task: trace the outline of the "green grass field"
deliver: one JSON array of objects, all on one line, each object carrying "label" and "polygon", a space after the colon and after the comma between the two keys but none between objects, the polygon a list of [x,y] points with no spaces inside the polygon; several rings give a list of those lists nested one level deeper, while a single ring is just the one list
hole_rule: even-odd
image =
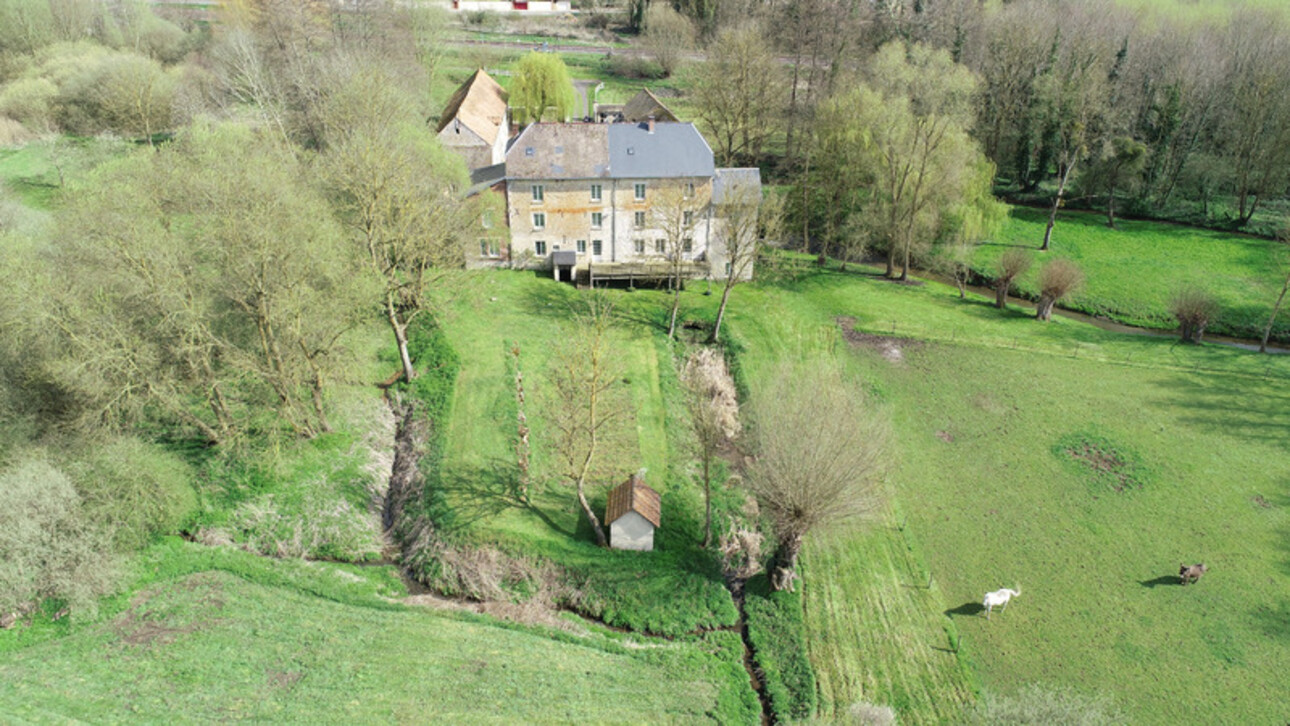
[{"label": "green grass field", "polygon": [[[1265,239],[1163,223],[1120,220],[1115,231],[1106,226],[1103,214],[1064,211],[1058,216],[1050,253],[1037,253],[1047,221],[1046,211],[1017,207],[994,243],[979,247],[973,266],[984,275],[993,276],[998,257],[1013,245],[1036,249],[1036,262],[1018,285],[1026,293],[1037,296],[1038,269],[1049,256],[1067,257],[1080,264],[1087,277],[1086,287],[1061,305],[1135,326],[1173,329],[1177,326],[1167,309],[1170,298],[1182,284],[1197,284],[1213,294],[1221,301],[1222,313],[1209,329],[1212,333],[1259,338],[1286,276],[1290,248]],[[1274,333],[1279,340],[1290,340],[1290,319],[1279,320]]]},{"label": "green grass field", "polygon": [[[1166,340],[1120,335],[1068,320],[1039,324],[1016,310],[995,311],[982,300],[962,301],[946,286],[903,287],[869,277],[829,272],[782,287],[747,288],[739,293],[731,319],[753,381],[776,358],[824,351],[845,360],[894,422],[897,468],[889,479],[896,511],[878,526],[814,538],[806,554],[806,604],[812,651],[825,709],[858,700],[891,704],[911,723],[942,722],[979,685],[1007,693],[1033,681],[1110,694],[1134,723],[1261,723],[1284,719],[1287,707],[1280,676],[1290,667],[1290,567],[1290,495],[1283,470],[1290,438],[1283,413],[1290,384],[1290,361],[1214,346],[1181,348]],[[1131,471],[1142,487],[1116,493],[1103,478],[1053,450],[1070,436],[1109,440],[1140,465]],[[898,364],[870,349],[854,349],[839,334],[836,317],[853,316],[865,332],[913,337]],[[1024,595],[990,623],[977,613],[983,592],[1020,584]],[[1178,587],[1176,571],[1181,560],[1208,562],[1213,570],[1197,587]],[[948,654],[960,633],[968,673]]]},{"label": "green grass field", "polygon": [[[713,555],[698,548],[702,533],[700,490],[686,473],[691,458],[679,437],[687,436],[672,355],[653,324],[640,319],[657,313],[661,294],[644,292],[620,298],[613,367],[620,381],[618,415],[611,423],[588,494],[594,509],[602,514],[607,490],[643,467],[647,483],[662,494],[664,526],[656,538],[657,551],[651,553],[605,552],[596,545],[571,488],[559,481],[560,471],[547,414],[556,403],[547,384],[554,356],[567,336],[573,288],[530,273],[499,273],[484,276],[443,327],[462,361],[447,438],[443,480],[463,535],[478,543],[495,544],[515,554],[538,554],[587,580],[592,597],[582,609],[615,625],[675,635],[698,628],[733,625],[737,616]],[[531,506],[520,506],[511,492],[518,475],[514,458],[516,401],[509,347],[518,342],[526,384],[526,413],[531,431],[533,485]]]},{"label": "green grass field", "polygon": [[166,581],[139,591],[119,614],[71,633],[0,657],[0,712],[20,723],[201,721],[210,719],[328,723],[347,722],[571,722],[686,722],[741,713],[721,710],[732,672],[742,672],[730,642],[628,643],[596,633],[555,639],[542,632],[494,626],[480,618],[461,618],[413,608],[338,603],[296,591],[257,584],[218,569]]}]

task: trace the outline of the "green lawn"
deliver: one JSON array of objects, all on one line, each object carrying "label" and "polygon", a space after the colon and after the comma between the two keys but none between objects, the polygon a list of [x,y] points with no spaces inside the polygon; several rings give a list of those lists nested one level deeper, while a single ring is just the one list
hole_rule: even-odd
[{"label": "green lawn", "polygon": [[[1064,212],[1059,215],[1050,253],[1037,253],[1047,221],[1046,211],[1016,207],[996,242],[979,247],[973,265],[983,274],[992,276],[999,256],[1013,245],[1036,249],[1036,265],[1021,279],[1020,288],[1031,295],[1037,294],[1038,267],[1050,256],[1069,257],[1082,267],[1088,280],[1084,290],[1061,304],[1067,307],[1137,326],[1167,329],[1177,328],[1167,308],[1171,296],[1182,284],[1196,283],[1220,299],[1223,311],[1210,328],[1211,332],[1242,337],[1260,337],[1287,270],[1279,263],[1290,250],[1272,241],[1230,233],[1162,223],[1120,220],[1115,231],[1105,225],[1105,216],[1094,213]],[[1279,321],[1274,334],[1281,340],[1290,340],[1290,316]]]},{"label": "green lawn", "polygon": [[[891,704],[911,723],[939,722],[970,697],[974,677],[983,687],[1009,692],[1032,681],[1109,693],[1134,723],[1262,723],[1285,718],[1283,675],[1290,667],[1290,570],[1286,567],[1290,513],[1284,466],[1290,437],[1283,410],[1290,401],[1290,361],[1214,346],[1180,347],[1166,340],[1120,335],[1064,319],[1041,325],[1016,310],[996,311],[982,300],[958,301],[956,292],[942,285],[899,286],[870,277],[829,272],[782,287],[749,287],[737,293],[731,321],[751,383],[776,358],[828,351],[846,362],[894,422],[897,467],[889,479],[895,510],[877,528],[844,530],[813,539],[806,553],[805,601],[823,707],[843,708],[854,700]],[[1143,487],[1118,493],[1087,469],[1054,451],[1060,442],[1081,438],[1108,441],[1140,466],[1132,472]],[[837,316],[854,316],[863,331],[913,337],[896,364],[871,349],[853,349],[838,332]],[[990,623],[977,613],[983,592],[1017,585],[1024,595]],[[1207,562],[1213,570],[1197,587],[1176,586],[1178,562]],[[959,633],[964,668],[948,654]]]},{"label": "green lawn", "polygon": [[[586,583],[587,598],[578,608],[612,624],[659,633],[680,634],[702,627],[732,626],[737,617],[714,555],[697,547],[702,536],[701,491],[687,472],[692,457],[684,447],[689,432],[670,349],[649,317],[661,313],[661,293],[620,294],[612,366],[619,381],[615,417],[606,433],[588,493],[593,508],[602,516],[608,489],[643,467],[647,483],[662,494],[662,525],[651,554],[598,549],[571,487],[560,481],[560,464],[553,448],[555,436],[548,423],[555,396],[548,383],[555,353],[567,344],[572,287],[529,272],[484,274],[443,326],[461,361],[446,438],[442,480],[464,536],[477,543],[494,544],[515,555],[540,555]],[[516,401],[510,346],[519,343],[526,386],[526,413],[531,433],[532,506],[521,506],[512,494],[515,481]]]},{"label": "green lawn", "polygon": [[737,659],[710,654],[723,650],[714,643],[644,643],[631,647],[597,634],[556,640],[543,634],[409,608],[385,610],[333,602],[292,591],[253,583],[223,571],[194,574],[139,591],[120,614],[60,638],[0,656],[0,712],[21,723],[226,721],[355,722],[689,722],[730,714],[719,709],[732,672],[740,671]]}]

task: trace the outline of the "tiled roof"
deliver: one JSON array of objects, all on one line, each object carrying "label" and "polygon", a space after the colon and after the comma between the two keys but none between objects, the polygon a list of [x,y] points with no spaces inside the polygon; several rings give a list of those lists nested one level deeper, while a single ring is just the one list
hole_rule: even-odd
[{"label": "tiled roof", "polygon": [[678,122],[679,120],[671,110],[651,92],[647,89],[643,89],[624,105],[621,112],[625,122],[643,122],[648,120],[651,115],[658,122]]},{"label": "tiled roof", "polygon": [[441,117],[436,132],[440,132],[455,120],[476,134],[490,145],[496,141],[498,133],[503,133],[502,128],[507,108],[507,92],[486,73],[481,68],[453,94]]},{"label": "tiled roof", "polygon": [[511,145],[505,157],[508,179],[573,179],[608,177],[608,126],[604,124],[580,123],[535,123],[524,129]]},{"label": "tiled roof", "polygon": [[661,525],[661,501],[659,493],[645,485],[640,476],[634,474],[628,480],[611,491],[608,498],[605,520],[606,527],[630,512],[635,512],[647,520],[656,528]]}]

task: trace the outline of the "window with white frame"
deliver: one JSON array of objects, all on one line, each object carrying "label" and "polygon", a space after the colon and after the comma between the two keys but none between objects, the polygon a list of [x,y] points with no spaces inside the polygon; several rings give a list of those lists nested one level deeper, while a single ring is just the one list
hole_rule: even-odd
[{"label": "window with white frame", "polygon": [[687,227],[693,225],[693,212],[688,210],[683,212],[683,225]]},{"label": "window with white frame", "polygon": [[642,211],[636,211],[634,217],[634,221],[635,227],[640,228],[644,228],[646,224],[646,213]]},{"label": "window with white frame", "polygon": [[586,240],[576,240],[576,249],[578,253],[582,254],[586,254]]},{"label": "window with white frame", "polygon": [[695,184],[692,182],[688,182],[685,187],[685,195],[688,199],[694,197],[695,193]]},{"label": "window with white frame", "polygon": [[536,184],[531,186],[532,200],[535,203],[542,203],[544,200],[544,189],[543,185]]},{"label": "window with white frame", "polygon": [[635,239],[634,242],[634,247],[636,254],[644,254],[645,250],[645,239]]},{"label": "window with white frame", "polygon": [[532,213],[533,229],[545,229],[545,213]]},{"label": "window with white frame", "polygon": [[484,238],[479,240],[480,246],[480,255],[483,257],[500,257],[500,249],[498,241],[493,239]]},{"label": "window with white frame", "polygon": [[535,253],[539,256],[543,256],[547,254],[546,242],[541,240],[534,241]]},{"label": "window with white frame", "polygon": [[665,254],[666,250],[666,240],[662,238],[657,238],[655,241],[655,254]]},{"label": "window with white frame", "polygon": [[590,197],[592,201],[598,202],[602,200],[602,184],[592,184],[590,187]]},{"label": "window with white frame", "polygon": [[603,247],[602,240],[592,240],[592,254],[597,257],[602,255]]},{"label": "window with white frame", "polygon": [[634,188],[634,198],[639,201],[646,198],[646,183],[635,183]]},{"label": "window with white frame", "polygon": [[688,237],[683,240],[682,251],[683,253],[688,254],[692,252],[693,244],[693,239]]},{"label": "window with white frame", "polygon": [[591,212],[591,227],[594,229],[599,229],[603,227],[603,220],[604,214],[601,212]]}]

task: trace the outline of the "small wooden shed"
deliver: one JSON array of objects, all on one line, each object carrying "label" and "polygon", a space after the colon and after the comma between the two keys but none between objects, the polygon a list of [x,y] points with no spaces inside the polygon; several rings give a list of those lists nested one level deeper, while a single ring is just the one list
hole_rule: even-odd
[{"label": "small wooden shed", "polygon": [[647,486],[639,474],[633,474],[628,480],[611,491],[608,498],[605,520],[610,530],[610,548],[644,551],[652,551],[655,529],[661,525],[661,501],[659,493]]}]

